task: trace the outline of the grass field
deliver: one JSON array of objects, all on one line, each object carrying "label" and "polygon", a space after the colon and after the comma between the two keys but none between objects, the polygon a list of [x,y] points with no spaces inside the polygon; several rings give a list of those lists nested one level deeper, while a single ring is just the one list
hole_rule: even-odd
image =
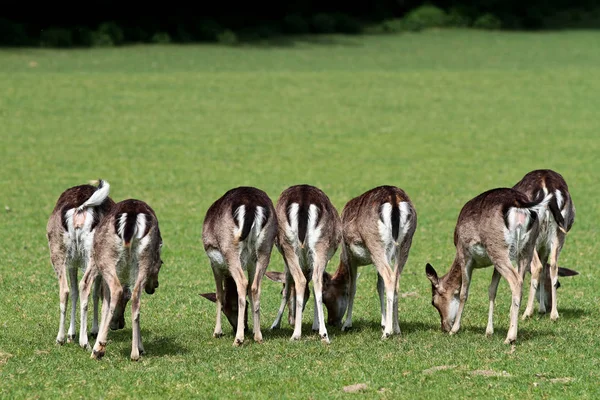
[{"label": "grass field", "polygon": [[[0,244],[0,398],[130,398],[344,398],[343,386],[364,383],[367,398],[483,397],[488,398],[596,398],[600,396],[599,279],[594,266],[598,257],[600,138],[600,54],[597,50],[599,32],[525,33],[488,33],[456,30],[389,36],[307,38],[265,46],[153,46],[69,51],[26,49],[0,51]],[[213,339],[215,305],[198,295],[214,289],[213,277],[200,239],[204,214],[212,202],[233,186],[252,185],[265,190],[275,202],[283,189],[302,182],[323,188],[340,212],[347,200],[379,184],[394,184],[406,190],[418,211],[418,227],[401,281],[399,307],[402,336],[381,342],[375,268],[361,268],[352,332],[330,329],[331,345],[324,345],[312,331],[313,296],[304,313],[302,341],[290,343],[291,327],[284,321],[281,331],[269,332],[279,304],[280,285],[265,279],[261,304],[264,344],[255,344],[248,335],[243,348],[234,348],[231,327],[224,325],[225,338]],[[502,279],[497,299],[494,337],[484,337],[491,269],[475,271],[460,334],[450,337],[440,331],[438,314],[431,305],[431,287],[424,273],[426,261],[445,274],[455,254],[451,234],[463,203],[489,188],[514,185],[530,169],[553,168],[566,178],[578,212],[559,264],[579,271],[581,275],[561,279],[558,322],[552,323],[547,315],[520,322],[515,350],[503,344],[508,327],[509,289]],[[130,362],[131,324],[129,310],[124,331],[110,331],[106,357],[98,363],[75,344],[55,345],[58,322],[58,286],[49,259],[44,226],[58,196],[66,188],[99,178],[110,181],[112,199],[140,198],[156,210],[165,244],[159,290],[152,296],[142,296],[141,325],[146,354],[139,363]],[[274,250],[269,269],[283,271],[282,257]],[[333,272],[339,259],[338,251],[327,269]]]}]

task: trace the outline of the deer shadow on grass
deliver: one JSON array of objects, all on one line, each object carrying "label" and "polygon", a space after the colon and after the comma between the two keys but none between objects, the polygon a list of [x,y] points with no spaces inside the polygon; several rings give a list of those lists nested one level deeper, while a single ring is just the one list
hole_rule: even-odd
[{"label": "deer shadow on grass", "polygon": [[[141,331],[142,343],[145,351],[143,356],[154,356],[158,357],[163,356],[169,356],[185,354],[189,351],[187,348],[182,346],[175,341],[175,337],[169,336],[158,335],[149,330],[145,331],[142,327]],[[108,339],[114,343],[120,343],[126,346],[122,351],[123,355],[128,356],[130,355],[131,349],[132,333],[131,328],[125,328],[123,329],[109,332]]]}]

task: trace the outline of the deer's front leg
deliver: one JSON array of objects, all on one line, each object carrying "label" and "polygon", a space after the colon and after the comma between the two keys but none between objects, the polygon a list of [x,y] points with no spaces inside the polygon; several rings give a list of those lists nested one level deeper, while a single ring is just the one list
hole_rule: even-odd
[{"label": "deer's front leg", "polygon": [[556,235],[552,241],[550,256],[550,268],[551,288],[552,298],[550,319],[555,322],[559,317],[557,306],[557,296],[558,274],[558,257],[561,250],[562,244],[564,240],[564,233],[558,231],[558,235],[562,235],[562,240],[560,240]]},{"label": "deer's front leg", "polygon": [[501,275],[494,266],[493,268],[493,273],[491,282],[488,290],[489,296],[489,304],[488,321],[486,329],[486,335],[490,336],[494,333],[493,325],[493,321],[494,307],[497,290]]},{"label": "deer's front leg", "polygon": [[471,277],[472,276],[473,264],[471,259],[467,259],[466,261],[463,261],[463,267],[461,268],[462,274],[462,281],[460,290],[458,311],[457,312],[454,323],[450,332],[451,335],[457,333],[460,329],[461,319],[465,304],[468,299],[468,295]]},{"label": "deer's front leg", "polygon": [[267,269],[270,261],[271,249],[270,248],[258,252],[257,257],[256,268],[251,287],[252,310],[253,314],[253,321],[254,341],[261,344],[263,340],[260,324],[260,306],[261,288],[262,280]]},{"label": "deer's front leg", "polygon": [[345,331],[352,328],[352,320],[353,306],[357,288],[357,265],[350,260],[348,264],[349,266],[350,283],[348,304],[347,308],[347,312],[345,321],[342,326],[341,330]]},{"label": "deer's front leg", "polygon": [[216,303],[216,315],[215,328],[213,333],[213,337],[218,338],[223,336],[221,321],[222,314],[223,296],[224,292],[223,287],[223,278],[220,272],[217,265],[211,265],[214,277],[216,289],[215,291]]}]

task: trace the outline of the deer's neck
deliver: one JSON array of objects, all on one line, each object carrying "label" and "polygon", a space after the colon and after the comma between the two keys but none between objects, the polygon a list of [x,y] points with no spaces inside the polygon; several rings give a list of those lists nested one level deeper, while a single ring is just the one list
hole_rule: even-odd
[{"label": "deer's neck", "polygon": [[458,259],[458,257],[456,257],[452,264],[450,269],[444,278],[445,282],[445,286],[449,287],[456,288],[460,287],[462,283],[462,265]]}]

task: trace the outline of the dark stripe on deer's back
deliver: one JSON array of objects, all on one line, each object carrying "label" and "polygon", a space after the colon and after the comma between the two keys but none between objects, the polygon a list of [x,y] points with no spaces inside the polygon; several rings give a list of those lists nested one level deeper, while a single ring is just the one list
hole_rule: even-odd
[{"label": "dark stripe on deer's back", "polygon": [[[246,239],[250,232],[252,225],[256,218],[256,205],[245,205],[245,212],[240,240],[242,241]],[[236,223],[237,225],[237,220]]]}]

